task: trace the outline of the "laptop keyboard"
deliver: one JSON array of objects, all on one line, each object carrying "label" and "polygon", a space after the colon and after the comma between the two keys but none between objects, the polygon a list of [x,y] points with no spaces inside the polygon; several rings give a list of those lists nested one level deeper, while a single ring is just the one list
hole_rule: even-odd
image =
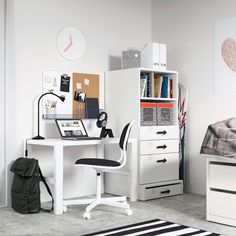
[{"label": "laptop keyboard", "polygon": [[61,139],[66,140],[76,140],[74,141],[81,140],[99,140],[103,138],[97,137],[64,137]]}]

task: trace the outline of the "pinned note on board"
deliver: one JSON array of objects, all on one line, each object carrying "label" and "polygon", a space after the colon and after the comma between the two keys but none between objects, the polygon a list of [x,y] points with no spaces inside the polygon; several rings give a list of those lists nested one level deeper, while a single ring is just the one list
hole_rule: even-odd
[{"label": "pinned note on board", "polygon": [[90,81],[88,80],[90,79],[85,78],[84,80],[84,84],[88,86],[89,86]]},{"label": "pinned note on board", "polygon": [[66,92],[70,92],[70,77],[68,76],[62,75],[64,76],[61,76],[60,92],[61,91]]},{"label": "pinned note on board", "polygon": [[47,76],[44,78],[45,83],[51,83],[51,77]]},{"label": "pinned note on board", "polygon": [[80,83],[76,83],[76,88],[77,90],[82,89],[82,84]]}]

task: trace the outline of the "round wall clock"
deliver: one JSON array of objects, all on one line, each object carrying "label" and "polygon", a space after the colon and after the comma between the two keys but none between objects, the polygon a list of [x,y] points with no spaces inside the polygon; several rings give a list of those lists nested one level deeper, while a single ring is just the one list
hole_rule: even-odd
[{"label": "round wall clock", "polygon": [[75,61],[81,57],[84,51],[85,47],[85,41],[83,36],[81,32],[75,28],[73,27],[65,27],[58,33],[57,38],[57,49],[59,53],[64,59],[72,61]]}]

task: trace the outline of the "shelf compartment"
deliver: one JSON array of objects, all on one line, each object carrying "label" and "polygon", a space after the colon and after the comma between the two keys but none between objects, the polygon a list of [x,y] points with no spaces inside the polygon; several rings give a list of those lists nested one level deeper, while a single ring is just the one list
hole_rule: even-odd
[{"label": "shelf compartment", "polygon": [[177,98],[161,98],[157,97],[159,98],[155,97],[140,97],[140,100],[147,101],[177,101]]},{"label": "shelf compartment", "polygon": [[140,103],[140,125],[143,126],[156,126],[154,125],[163,126],[169,126],[176,125],[178,124],[177,107],[177,102],[175,101],[160,100],[162,101],[155,100],[157,101],[151,100],[141,100]]},{"label": "shelf compartment", "polygon": [[164,73],[141,72],[140,75],[140,97],[143,98],[148,98],[169,99],[177,99],[178,97],[178,83],[177,74],[175,73],[172,74],[168,73]]}]

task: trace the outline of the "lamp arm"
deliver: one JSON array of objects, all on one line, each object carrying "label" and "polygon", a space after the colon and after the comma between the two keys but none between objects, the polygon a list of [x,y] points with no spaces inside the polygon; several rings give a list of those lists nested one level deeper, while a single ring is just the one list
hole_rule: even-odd
[{"label": "lamp arm", "polygon": [[39,137],[40,129],[40,111],[39,106],[40,108],[40,102],[43,96],[44,97],[46,95],[50,94],[55,96],[59,98],[60,99],[62,98],[56,94],[51,92],[48,92],[43,94],[39,97],[38,102],[38,135]]}]

